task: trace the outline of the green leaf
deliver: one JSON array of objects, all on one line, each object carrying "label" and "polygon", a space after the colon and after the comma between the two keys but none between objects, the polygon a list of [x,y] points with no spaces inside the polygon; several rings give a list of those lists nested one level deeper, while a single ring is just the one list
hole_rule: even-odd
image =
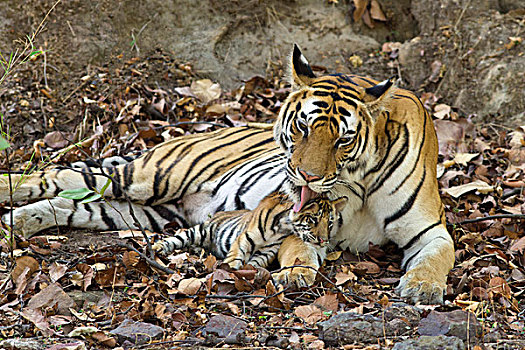
[{"label": "green leaf", "polygon": [[100,191],[100,194],[103,196],[109,185],[111,184],[112,180],[113,179],[109,178],[108,179],[106,183],[102,188]]},{"label": "green leaf", "polygon": [[94,193],[94,191],[86,188],[80,188],[76,189],[73,189],[61,191],[58,195],[60,197],[68,199],[72,199],[76,200],[83,199],[87,196],[93,193]]},{"label": "green leaf", "polygon": [[4,150],[10,147],[10,145],[8,141],[2,136],[0,134],[0,151]]},{"label": "green leaf", "polygon": [[80,203],[83,204],[89,203],[97,200],[103,197],[101,196],[103,195],[96,193],[94,193],[81,201]]}]

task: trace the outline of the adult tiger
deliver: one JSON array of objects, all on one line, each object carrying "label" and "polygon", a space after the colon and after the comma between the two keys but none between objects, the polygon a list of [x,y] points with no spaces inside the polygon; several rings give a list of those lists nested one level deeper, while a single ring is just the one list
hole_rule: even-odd
[{"label": "adult tiger", "polygon": [[[369,242],[379,244],[392,240],[404,249],[403,266],[407,269],[398,287],[401,296],[428,303],[441,302],[447,274],[454,262],[453,242],[445,227],[444,211],[439,197],[436,176],[437,140],[431,119],[419,100],[410,92],[394,87],[392,79],[381,82],[353,75],[332,75],[316,77],[306,59],[295,45],[291,61],[291,76],[294,89],[283,104],[274,128],[274,137],[279,147],[273,142],[271,132],[259,129],[233,128],[210,133],[181,137],[162,144],[128,164],[121,165],[105,170],[115,178],[105,193],[113,207],[120,209],[122,215],[115,213],[104,203],[82,204],[60,198],[37,202],[14,210],[14,224],[17,230],[28,235],[56,224],[105,229],[124,228],[130,220],[127,205],[122,200],[124,193],[134,202],[135,213],[147,228],[158,230],[166,223],[177,219],[188,225],[200,224],[217,211],[255,208],[261,199],[275,190],[283,189],[294,201],[297,212],[316,193],[324,192],[330,199],[347,197],[348,201],[342,213],[344,221],[332,244],[356,251],[367,251]],[[107,181],[106,177],[95,174],[101,170],[88,168],[81,173],[66,169],[32,174],[20,185],[14,195],[15,200],[55,197],[60,190],[86,186],[101,189]],[[280,266],[291,266],[297,262],[318,268],[322,263],[315,250],[293,235],[284,240],[278,254]],[[279,283],[313,284],[316,272],[307,268],[283,269],[273,277]],[[9,199],[7,182],[4,177],[0,186],[0,202]]]}]

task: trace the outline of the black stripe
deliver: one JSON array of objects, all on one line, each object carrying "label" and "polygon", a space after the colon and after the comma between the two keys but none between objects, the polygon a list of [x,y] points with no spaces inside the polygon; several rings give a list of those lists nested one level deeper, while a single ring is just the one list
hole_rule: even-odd
[{"label": "black stripe", "polygon": [[255,242],[252,239],[247,233],[245,236],[245,237],[248,242],[249,243],[251,247],[250,252],[250,256],[252,255],[255,250],[256,244],[255,246]]},{"label": "black stripe", "polygon": [[[208,150],[204,152],[193,160],[191,164],[187,169],[191,171],[195,171],[196,166],[202,159],[211,154],[221,149],[231,145],[239,143],[244,140],[253,136],[258,136],[258,133],[250,133],[227,143],[217,146]],[[186,184],[178,196],[181,198],[183,198],[189,188],[202,173],[199,171],[188,181],[186,181]],[[212,164],[216,162],[215,160]]]},{"label": "black stripe", "polygon": [[404,250],[406,250],[410,249],[415,242],[427,232],[433,228],[441,224],[441,222],[439,221],[429,226],[423,230],[421,231],[408,242],[400,248]]},{"label": "black stripe", "polygon": [[115,230],[118,228],[113,220],[107,213],[104,206],[102,204],[100,207],[99,205],[100,213],[102,220],[106,225],[109,230]]},{"label": "black stripe", "polygon": [[143,211],[147,218],[150,224],[150,227],[154,233],[158,233],[162,232],[162,230],[160,226],[154,217],[149,211],[144,208]]},{"label": "black stripe", "polygon": [[422,149],[425,142],[426,132],[425,132],[427,120],[426,115],[424,119],[423,130],[423,135],[420,144],[417,158],[412,168],[405,178],[403,180],[394,190],[390,192],[390,196],[391,195],[398,191],[413,173],[415,170],[417,166],[422,153]]},{"label": "black stripe", "polygon": [[424,167],[423,170],[423,175],[416,189],[415,190],[408,199],[398,211],[391,216],[384,219],[384,227],[386,230],[386,226],[392,222],[398,219],[404,215],[411,209],[420,190],[424,182],[426,175],[426,167]]}]

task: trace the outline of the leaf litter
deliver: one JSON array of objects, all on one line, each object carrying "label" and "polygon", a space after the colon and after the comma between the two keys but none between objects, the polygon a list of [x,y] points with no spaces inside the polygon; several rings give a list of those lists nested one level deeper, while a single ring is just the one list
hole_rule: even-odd
[{"label": "leaf litter", "polygon": [[[157,262],[174,270],[174,274],[167,274],[150,265],[140,254],[115,243],[123,240],[139,251],[144,251],[146,245],[139,231],[93,233],[63,228],[48,230],[63,237],[42,236],[16,241],[19,256],[13,265],[6,253],[0,259],[0,337],[5,339],[50,336],[56,348],[114,348],[131,339],[118,334],[117,328],[126,320],[137,322],[136,327],[157,326],[164,331],[142,343],[153,348],[193,347],[198,346],[321,348],[331,346],[327,337],[323,339],[316,324],[351,311],[357,317],[376,317],[396,305],[405,305],[393,289],[403,273],[401,267],[402,252],[391,244],[382,247],[371,245],[368,253],[357,255],[347,251],[330,254],[311,287],[300,290],[278,290],[272,283],[270,270],[247,266],[238,271],[232,271],[219,260],[198,248],[179,252],[166,258],[156,258]],[[469,311],[481,324],[484,333],[475,339],[478,345],[521,339],[525,325],[525,243],[524,164],[525,156],[524,127],[511,130],[491,125],[475,126],[469,117],[440,102],[438,97],[427,92],[423,99],[433,116],[439,140],[440,185],[448,224],[456,245],[456,265],[449,274],[444,305],[418,309],[425,317],[432,310],[445,313],[460,310]],[[43,163],[64,164],[84,159],[136,154],[177,136],[239,125],[269,125],[275,118],[290,87],[281,80],[282,71],[278,68],[267,77],[254,76],[236,90],[226,91],[216,82],[199,78],[190,65],[174,61],[160,51],[146,60],[130,59],[113,71],[103,67],[92,67],[89,73],[77,78],[78,87],[46,104],[49,123],[68,125],[76,124],[65,132],[50,131],[32,144],[20,139],[19,148],[9,159],[18,169],[30,169]],[[371,337],[361,348],[389,347],[405,338],[417,336],[417,323],[406,334]],[[372,19],[381,21],[375,2],[354,1],[359,20],[369,10]],[[32,103],[33,93],[19,81],[17,88],[28,109],[40,110],[40,103]],[[161,81],[153,80],[147,72],[163,72]],[[8,251],[8,242],[1,239],[2,252]],[[148,233],[151,240],[163,232]],[[5,168],[6,160],[1,158],[0,167]],[[385,49],[385,55],[391,55],[393,49]]]}]

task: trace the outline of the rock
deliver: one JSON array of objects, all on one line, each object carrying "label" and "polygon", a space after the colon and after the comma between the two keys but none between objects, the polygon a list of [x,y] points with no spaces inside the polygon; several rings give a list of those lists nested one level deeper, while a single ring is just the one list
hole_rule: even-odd
[{"label": "rock", "polygon": [[31,298],[27,306],[31,309],[38,309],[44,307],[51,307],[56,304],[59,315],[71,315],[69,308],[75,307],[75,303],[62,289],[57,283],[51,284],[35,295]]},{"label": "rock", "polygon": [[474,314],[461,310],[456,310],[449,312],[445,312],[431,311],[427,317],[421,320],[418,327],[418,331],[420,335],[435,336],[442,335],[455,336],[463,340],[467,340],[467,331],[469,340],[474,340],[476,337],[481,336],[482,330],[482,326]]},{"label": "rock", "polygon": [[40,340],[30,339],[7,339],[0,342],[0,349],[17,350],[38,350],[43,349],[47,346]]},{"label": "rock", "polygon": [[420,319],[421,310],[413,306],[402,303],[398,303],[393,305],[385,310],[384,319],[380,316],[363,315],[351,312],[343,313],[334,316],[328,320],[318,324],[320,331],[319,338],[329,345],[334,345],[354,343],[376,343],[378,339],[382,339],[385,336],[399,336],[410,332],[416,326]]},{"label": "rock", "polygon": [[462,350],[466,348],[462,340],[456,337],[449,337],[441,335],[439,336],[422,336],[418,338],[413,339],[409,339],[395,344],[393,350],[458,350]]},{"label": "rock", "polygon": [[135,322],[127,319],[122,322],[122,324],[109,332],[118,337],[118,340],[121,345],[124,341],[128,341],[135,345],[139,345],[147,343],[154,339],[159,339],[163,337],[165,330],[161,327],[152,324],[141,322]]},{"label": "rock", "polygon": [[248,323],[242,320],[230,316],[222,315],[216,315],[211,318],[206,325],[203,332],[205,336],[209,335],[213,335],[220,338],[236,337],[240,334],[244,334],[246,328]]}]

